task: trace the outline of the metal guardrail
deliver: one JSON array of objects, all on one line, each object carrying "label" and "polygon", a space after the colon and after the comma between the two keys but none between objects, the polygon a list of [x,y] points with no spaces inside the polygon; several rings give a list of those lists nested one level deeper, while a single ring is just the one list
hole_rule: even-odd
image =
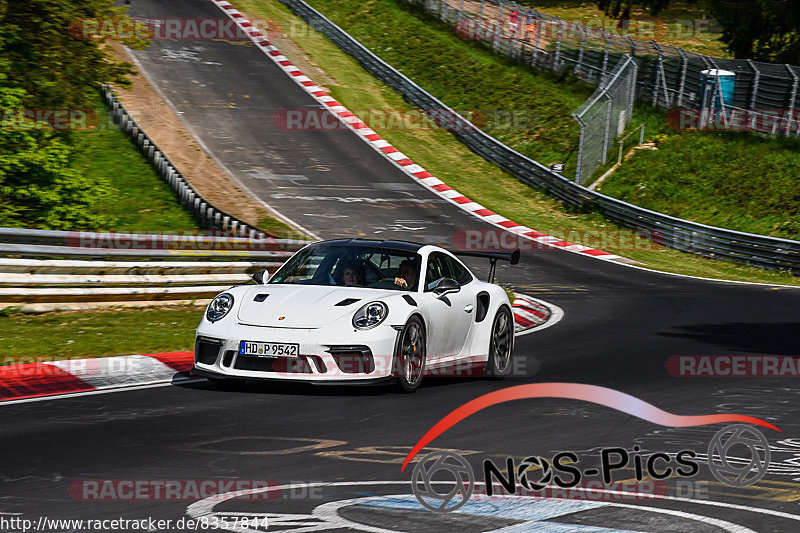
[{"label": "metal guardrail", "polygon": [[[275,270],[307,241],[270,238],[251,239],[198,234],[139,234],[75,231],[71,232],[5,228],[0,228],[0,257],[0,266],[0,308],[11,306],[34,312],[58,309],[78,309],[115,305],[149,305],[169,303],[201,303],[229,286],[248,282],[252,273],[262,269]],[[112,260],[86,260],[100,258]]]},{"label": "metal guardrail", "polygon": [[143,152],[162,178],[173,190],[181,204],[194,215],[203,227],[222,230],[228,235],[253,238],[263,238],[267,236],[265,232],[237,218],[214,206],[200,195],[163,152],[158,147],[137,122],[130,115],[113,91],[110,84],[105,84],[101,86],[103,96],[110,108],[111,117],[121,130],[131,137],[139,149]]},{"label": "metal guardrail", "polygon": [[529,185],[539,188],[570,206],[584,210],[596,210],[614,222],[640,231],[656,242],[678,250],[708,257],[720,258],[770,269],[778,269],[800,272],[800,241],[744,233],[697,223],[651,211],[599,193],[573,183],[537,162],[524,156],[482,131],[374,54],[330,20],[301,0],[280,0],[286,6],[316,29],[324,33],[334,44],[353,57],[369,72],[401,94],[411,104],[423,110],[440,110],[427,113],[440,116],[439,122],[473,151]]},{"label": "metal guardrail", "polygon": [[75,231],[59,231],[7,228],[0,228],[0,256],[47,257],[114,258],[234,258],[283,261],[308,242],[303,240],[279,239],[268,236],[252,239],[191,232],[166,232],[155,234],[138,234],[107,232]]}]

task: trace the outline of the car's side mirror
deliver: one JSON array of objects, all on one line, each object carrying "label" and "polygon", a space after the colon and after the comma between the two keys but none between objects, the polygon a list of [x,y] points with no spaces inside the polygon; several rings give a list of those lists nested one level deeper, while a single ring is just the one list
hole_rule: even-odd
[{"label": "car's side mirror", "polygon": [[442,297],[447,294],[459,292],[461,288],[457,281],[449,278],[444,278],[439,280],[433,289],[434,294],[438,297]]},{"label": "car's side mirror", "polygon": [[257,284],[262,285],[269,279],[269,274],[268,270],[264,269],[256,272],[252,275],[252,278]]}]

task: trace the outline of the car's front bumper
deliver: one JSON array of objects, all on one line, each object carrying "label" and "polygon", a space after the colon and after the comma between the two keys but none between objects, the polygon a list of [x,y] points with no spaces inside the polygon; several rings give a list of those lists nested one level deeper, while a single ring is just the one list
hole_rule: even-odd
[{"label": "car's front bumper", "polygon": [[[323,383],[362,382],[380,381],[395,375],[393,367],[398,331],[389,325],[381,325],[371,330],[347,332],[347,343],[341,340],[346,334],[340,330],[331,328],[305,329],[248,326],[240,324],[228,331],[227,337],[221,337],[217,328],[203,328],[201,323],[196,335],[194,375],[216,378],[260,379]],[[239,354],[239,343],[244,341],[259,342],[298,343],[299,357],[266,357]]]}]

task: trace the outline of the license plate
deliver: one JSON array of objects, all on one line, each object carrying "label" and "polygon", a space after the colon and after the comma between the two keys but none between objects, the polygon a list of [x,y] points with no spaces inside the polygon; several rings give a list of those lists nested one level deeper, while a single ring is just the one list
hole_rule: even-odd
[{"label": "license plate", "polygon": [[240,341],[239,353],[243,355],[254,355],[262,357],[296,356],[299,355],[299,344],[293,343],[254,342],[246,341]]}]

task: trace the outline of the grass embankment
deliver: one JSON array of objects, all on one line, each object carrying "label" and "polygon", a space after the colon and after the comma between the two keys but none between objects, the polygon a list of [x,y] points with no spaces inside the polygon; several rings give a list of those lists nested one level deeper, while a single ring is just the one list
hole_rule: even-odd
[{"label": "grass embankment", "polygon": [[97,213],[109,218],[110,222],[106,230],[141,232],[169,230],[188,230],[201,228],[193,216],[180,205],[169,186],[160,179],[156,171],[127,135],[107,119],[108,110],[98,95],[92,102],[101,121],[98,128],[71,132],[68,139],[73,149],[71,163],[75,169],[99,183],[105,183],[109,193],[108,198],[97,205]]},{"label": "grass embankment", "polygon": [[85,357],[100,357],[130,354],[138,354],[194,350],[194,331],[203,313],[203,307],[178,307],[180,308],[112,310],[49,313],[40,315],[12,314],[8,316],[0,316],[0,365],[30,362],[57,359]]},{"label": "grass embankment", "polygon": [[533,7],[539,11],[565,19],[580,22],[590,28],[599,29],[644,41],[654,40],[661,44],[680,47],[688,51],[720,57],[731,57],[721,39],[721,27],[708,14],[710,9],[706,0],[672,0],[669,7],[654,17],[648,10],[640,5],[634,5],[626,28],[619,25],[619,21],[606,16],[597,6],[597,2],[582,0],[518,0],[519,4]]},{"label": "grass embankment", "polygon": [[[493,54],[477,43],[462,41],[447,27],[435,23],[422,12],[392,0],[312,0],[311,4],[357,38],[374,52],[451,106],[458,109],[494,109],[532,111],[535,121],[524,128],[499,128],[493,133],[519,150],[543,163],[558,162],[576,146],[578,131],[569,115],[593,89],[570,78],[558,78],[548,73],[536,73]],[[373,122],[372,127],[393,144],[450,185],[494,211],[538,230],[575,239],[575,232],[598,231],[614,232],[620,228],[596,214],[566,214],[561,204],[523,184],[473,153],[447,132],[440,130],[381,128]],[[387,110],[408,111],[414,109],[396,93],[360,68],[356,61],[293,16],[290,11],[276,0],[238,0],[236,8],[277,23],[298,47],[335,82],[328,85],[331,95],[353,110]],[[629,242],[611,239],[602,243],[587,243],[644,263],[648,268],[707,277],[800,285],[800,280],[788,274],[771,272],[702,258],[653,245],[633,247]],[[636,117],[653,116],[652,110],[645,108]]]},{"label": "grass embankment", "polygon": [[744,134],[699,132],[665,137],[659,141],[657,151],[641,151],[618,169],[598,190],[604,193],[650,209],[682,218],[741,231],[800,240],[800,142],[796,139],[774,139]]}]

